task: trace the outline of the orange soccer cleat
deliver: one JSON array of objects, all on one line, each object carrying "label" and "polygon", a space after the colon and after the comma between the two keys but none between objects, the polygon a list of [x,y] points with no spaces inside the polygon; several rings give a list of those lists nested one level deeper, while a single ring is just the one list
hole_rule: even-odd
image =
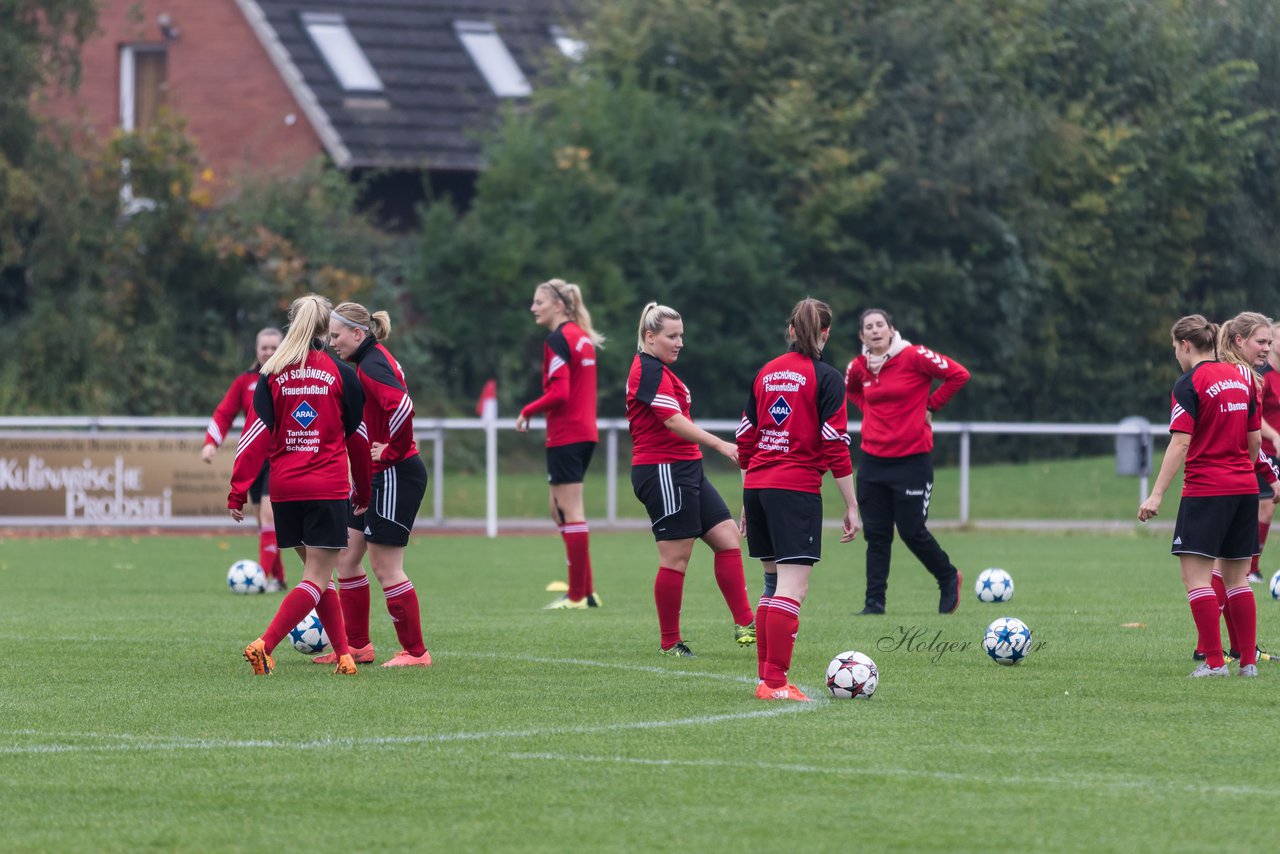
[{"label": "orange soccer cleat", "polygon": [[429,650],[424,652],[421,656],[413,656],[404,650],[400,650],[394,657],[380,665],[385,668],[390,667],[408,667],[412,666],[427,667],[432,666],[432,660]]},{"label": "orange soccer cleat", "polygon": [[771,688],[761,681],[757,687],[755,695],[757,699],[770,700],[785,700],[807,702],[813,702],[799,688],[792,684],[777,688]]},{"label": "orange soccer cleat", "polygon": [[243,656],[251,665],[256,676],[270,675],[274,669],[274,659],[265,651],[265,641],[260,637],[249,644],[243,651]]}]

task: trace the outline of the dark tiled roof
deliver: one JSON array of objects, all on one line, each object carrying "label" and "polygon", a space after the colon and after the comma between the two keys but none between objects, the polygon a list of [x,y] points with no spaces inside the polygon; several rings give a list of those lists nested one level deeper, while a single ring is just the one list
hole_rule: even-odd
[{"label": "dark tiled roof", "polygon": [[[385,167],[475,171],[480,167],[480,152],[475,133],[494,125],[500,103],[458,39],[454,21],[491,21],[526,77],[536,86],[536,70],[555,47],[550,28],[567,20],[568,0],[339,0],[256,0],[256,5],[342,144],[325,140],[331,154],[343,147],[350,156],[340,167]],[[340,13],[381,80],[386,91],[374,96],[345,93],[303,28],[302,13]]]}]

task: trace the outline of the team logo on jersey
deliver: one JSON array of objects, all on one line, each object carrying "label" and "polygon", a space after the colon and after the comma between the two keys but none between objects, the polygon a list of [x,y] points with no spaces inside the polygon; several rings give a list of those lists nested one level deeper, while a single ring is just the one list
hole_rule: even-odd
[{"label": "team logo on jersey", "polygon": [[775,402],[771,404],[768,411],[777,426],[781,426],[784,421],[789,417],[792,412],[792,408],[785,399],[785,397],[779,396]]},{"label": "team logo on jersey", "polygon": [[318,417],[318,412],[303,400],[295,409],[292,413],[292,417],[305,429]]}]

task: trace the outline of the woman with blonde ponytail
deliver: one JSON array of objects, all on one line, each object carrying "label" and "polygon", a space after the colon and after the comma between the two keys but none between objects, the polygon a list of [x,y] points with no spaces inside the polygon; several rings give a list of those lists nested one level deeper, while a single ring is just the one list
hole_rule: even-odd
[{"label": "woman with blonde ponytail", "polygon": [[314,294],[295,300],[290,309],[288,332],[264,365],[253,396],[253,409],[237,448],[228,503],[231,518],[240,523],[248,489],[269,458],[278,546],[296,549],[304,564],[303,580],[285,596],[266,631],[243,650],[256,675],[268,675],[274,670],[273,649],[313,608],[329,633],[336,657],[336,673],[349,675],[358,672],[347,643],[342,611],[332,579],[339,552],[347,546],[347,515],[353,502],[362,513],[370,498],[370,449],[361,425],[365,397],[355,372],[324,350],[322,339],[328,333],[331,302]]},{"label": "woman with blonde ponytail", "polygon": [[739,531],[727,506],[703,471],[701,444],[737,463],[738,447],[698,427],[691,419],[691,394],[671,368],[683,350],[684,325],[679,312],[651,301],[642,309],[636,351],[626,385],[626,410],[633,447],[631,478],[634,492],[648,512],[660,559],[653,589],[660,631],[660,655],[693,657],[679,629],[686,572],[696,539],[701,539],[714,551],[714,576],[734,620],[734,637],[739,646],[756,643],[756,628],[744,577]]},{"label": "woman with blonde ponytail", "polygon": [[550,610],[597,608],[602,603],[594,588],[589,549],[589,533],[583,501],[583,481],[598,440],[596,349],[605,339],[592,328],[590,315],[583,302],[580,288],[558,278],[537,285],[530,308],[536,323],[550,331],[543,348],[542,377],[543,395],[524,407],[516,420],[516,431],[527,432],[533,415],[546,414],[546,453],[550,491],[550,511],[564,541],[568,565],[568,592],[545,607]]}]

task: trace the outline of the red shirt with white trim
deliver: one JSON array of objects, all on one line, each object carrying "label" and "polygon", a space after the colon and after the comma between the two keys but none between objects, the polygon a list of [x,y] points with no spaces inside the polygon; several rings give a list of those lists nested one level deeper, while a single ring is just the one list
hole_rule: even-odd
[{"label": "red shirt with white trim", "polygon": [[781,489],[811,493],[820,493],[823,473],[829,470],[835,478],[852,475],[852,466],[848,450],[847,411],[843,382],[839,371],[830,365],[792,350],[768,362],[755,377],[737,433],[740,467],[745,471],[744,488],[761,489]]},{"label": "red shirt with white trim", "polygon": [[626,414],[633,443],[632,465],[658,464],[701,459],[703,455],[699,444],[682,438],[667,428],[665,421],[675,415],[681,415],[691,421],[691,396],[687,388],[668,366],[657,358],[647,353],[638,353],[633,361],[626,384]]},{"label": "red shirt with white trim", "polygon": [[249,489],[266,460],[270,460],[272,501],[284,501],[352,499],[357,506],[367,506],[370,497],[371,465],[368,437],[363,427],[364,394],[355,371],[327,352],[313,345],[302,365],[295,364],[280,373],[261,378],[255,391],[252,411],[237,447],[227,508],[242,509]]},{"label": "red shirt with white trim", "polygon": [[1254,461],[1250,458],[1247,433],[1260,429],[1261,416],[1252,370],[1246,366],[1207,360],[1196,365],[1177,380],[1172,390],[1172,404],[1169,431],[1190,434],[1182,496],[1211,496],[1256,494],[1258,490]]},{"label": "red shirt with white trim", "polygon": [[521,409],[521,415],[527,418],[540,413],[546,413],[547,430],[546,447],[553,447],[582,442],[598,442],[597,411],[597,381],[596,356],[592,339],[576,324],[568,320],[548,336],[544,344],[542,376],[544,394]]},{"label": "red shirt with white trim", "polygon": [[[898,458],[933,451],[933,433],[925,413],[939,411],[971,377],[969,371],[953,359],[922,346],[912,345],[886,360],[878,373],[872,373],[863,354],[849,364],[845,380],[848,401],[862,412],[861,447],[863,451],[878,457]],[[934,380],[943,381],[936,390],[931,391]]]},{"label": "red shirt with white trim", "polygon": [[[1259,372],[1262,378],[1261,403],[1261,417],[1273,428],[1280,430],[1280,373],[1267,362]],[[1269,456],[1274,458],[1277,454],[1277,449],[1273,443],[1264,437],[1262,441],[1262,450]]]},{"label": "red shirt with white trim", "polygon": [[363,413],[364,423],[370,444],[383,443],[387,445],[379,460],[373,461],[372,473],[377,473],[419,454],[413,431],[414,404],[408,392],[402,367],[382,344],[369,335],[352,356],[365,398]]},{"label": "red shirt with white trim", "polygon": [[254,369],[245,372],[235,378],[221,401],[216,408],[207,427],[204,444],[211,444],[219,448],[226,439],[235,418],[242,413],[248,416],[252,409],[253,396],[260,376],[258,370]]}]

